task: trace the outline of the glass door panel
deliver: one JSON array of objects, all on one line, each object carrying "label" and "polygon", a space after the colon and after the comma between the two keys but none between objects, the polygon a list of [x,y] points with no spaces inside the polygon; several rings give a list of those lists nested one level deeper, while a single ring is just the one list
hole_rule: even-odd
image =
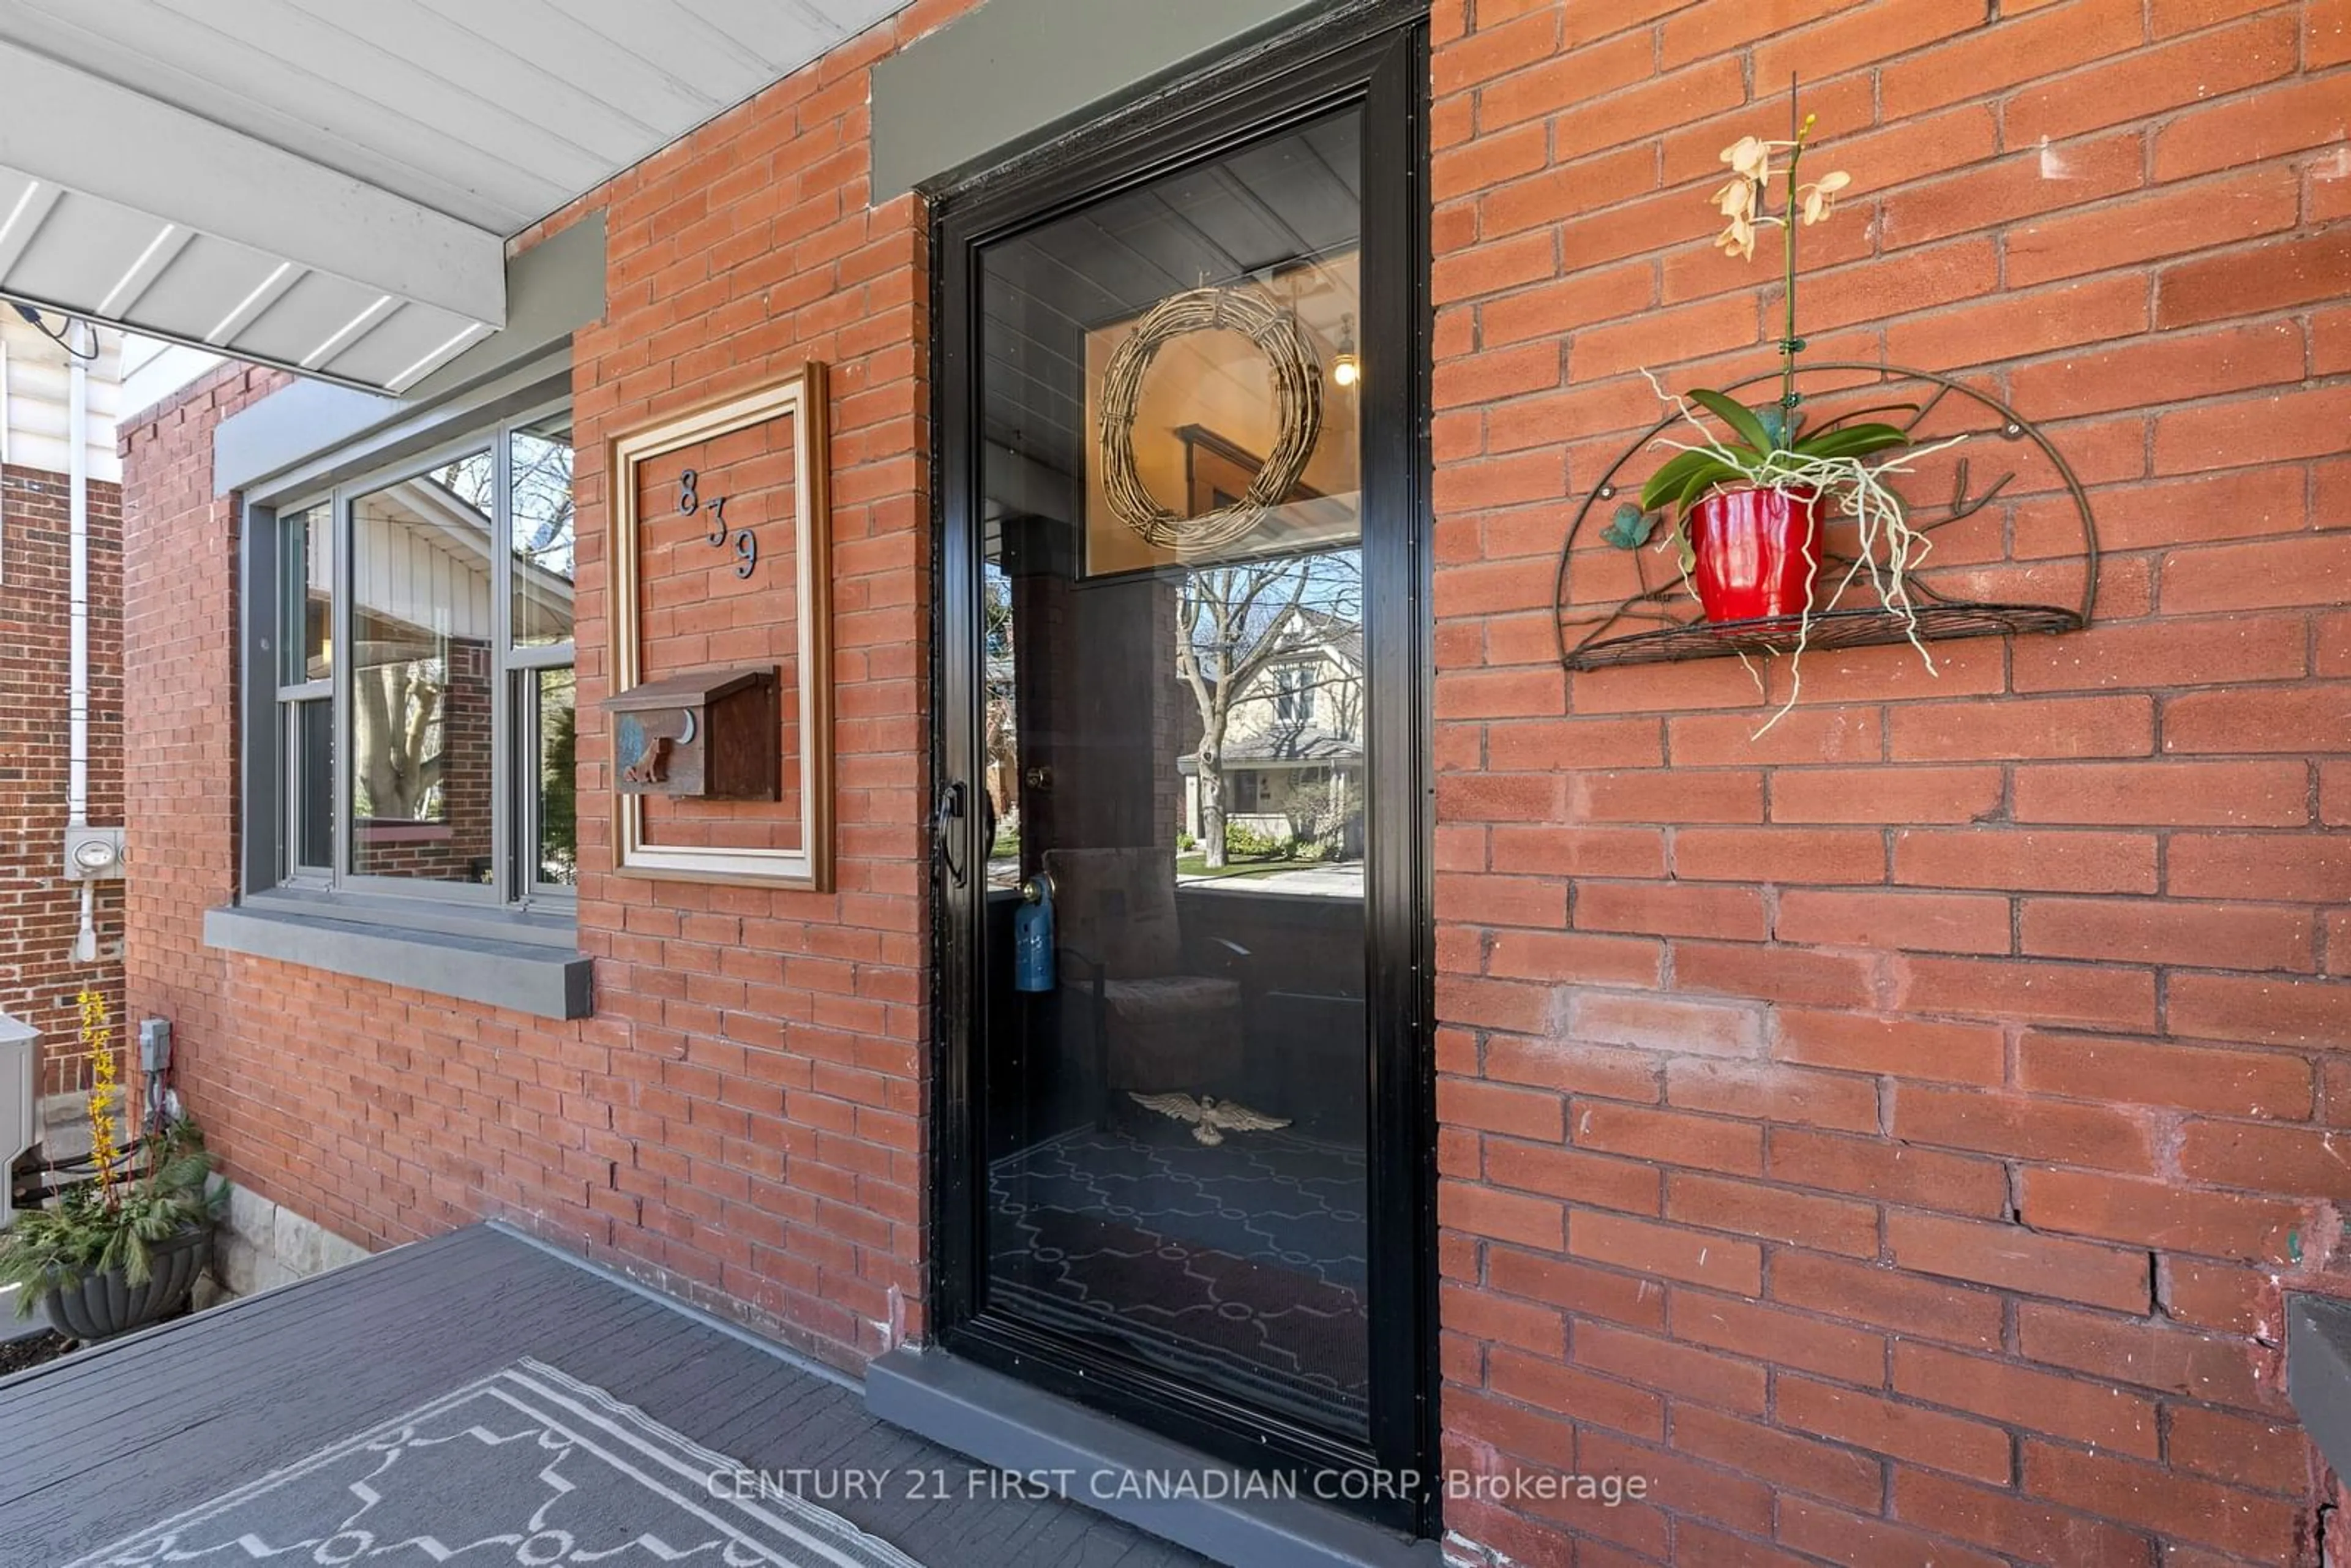
[{"label": "glass door panel", "polygon": [[1363,423],[1363,110],[1351,107],[1098,200],[978,250],[977,257],[980,766],[973,781],[986,871],[975,879],[985,925],[978,1108],[980,1307],[1213,1395],[1351,1441],[1368,1440],[1373,1376],[1369,1168],[1371,1066],[1365,925],[1373,673],[1366,655]]}]

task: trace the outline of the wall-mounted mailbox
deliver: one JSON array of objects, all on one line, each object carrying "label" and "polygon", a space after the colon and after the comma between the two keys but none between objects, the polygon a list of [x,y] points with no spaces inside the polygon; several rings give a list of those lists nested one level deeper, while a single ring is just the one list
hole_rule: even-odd
[{"label": "wall-mounted mailbox", "polygon": [[777,800],[779,797],[780,730],[778,706],[779,670],[768,667],[698,672],[647,682],[605,700],[601,706],[613,716],[615,788],[620,793],[709,799]]}]

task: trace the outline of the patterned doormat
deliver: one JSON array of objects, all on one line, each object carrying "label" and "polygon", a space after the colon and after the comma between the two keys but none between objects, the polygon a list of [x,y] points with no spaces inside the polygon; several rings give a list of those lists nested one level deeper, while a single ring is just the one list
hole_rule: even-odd
[{"label": "patterned doormat", "polygon": [[449,1568],[494,1564],[597,1564],[603,1568],[684,1563],[698,1568],[920,1568],[912,1559],[832,1513],[773,1487],[765,1495],[738,1500],[735,1493],[759,1490],[735,1479],[740,1467],[590,1386],[528,1359],[70,1563],[66,1568],[147,1568],[189,1562],[216,1568],[257,1563]]}]

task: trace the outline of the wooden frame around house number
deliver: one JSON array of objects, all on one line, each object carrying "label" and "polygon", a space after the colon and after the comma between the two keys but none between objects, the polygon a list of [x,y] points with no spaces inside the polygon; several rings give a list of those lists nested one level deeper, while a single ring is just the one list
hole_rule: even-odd
[{"label": "wooden frame around house number", "polygon": [[728,530],[712,542],[736,577],[760,582],[765,591],[783,590],[768,570],[780,525],[789,527],[797,680],[787,680],[786,693],[797,693],[799,755],[781,759],[788,780],[797,781],[798,848],[757,848],[649,842],[645,832],[645,797],[612,790],[614,871],[621,875],[742,883],[827,892],[834,885],[831,631],[830,580],[829,426],[825,366],[811,361],[789,381],[611,440],[606,471],[610,508],[608,559],[611,692],[617,696],[643,684],[641,545],[649,519],[639,516],[643,470],[666,457],[777,420],[790,421],[793,482],[790,517],[759,514],[737,499],[735,517],[726,517],[728,497],[695,494],[694,483],[665,476],[696,526]]}]

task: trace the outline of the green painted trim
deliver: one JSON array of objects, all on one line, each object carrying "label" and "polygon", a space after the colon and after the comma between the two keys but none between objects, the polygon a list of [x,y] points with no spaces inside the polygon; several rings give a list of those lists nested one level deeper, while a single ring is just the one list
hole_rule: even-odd
[{"label": "green painted trim", "polygon": [[1090,109],[1316,6],[1295,0],[987,0],[985,5],[876,64],[872,72],[871,200],[877,205],[920,185],[991,162],[1041,137]]}]

